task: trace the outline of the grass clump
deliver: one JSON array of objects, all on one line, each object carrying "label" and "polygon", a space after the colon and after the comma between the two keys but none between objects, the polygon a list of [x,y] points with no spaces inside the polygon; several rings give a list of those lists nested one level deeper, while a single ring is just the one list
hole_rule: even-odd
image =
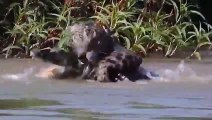
[{"label": "grass clump", "polygon": [[[170,57],[178,50],[183,48],[187,48],[194,47],[194,54],[202,45],[211,45],[210,37],[211,35],[211,27],[207,23],[203,23],[209,28],[206,30],[201,27],[202,22],[198,25],[194,25],[192,22],[191,16],[196,15],[203,19],[205,19],[203,15],[196,10],[190,8],[194,7],[192,8],[196,7],[188,3],[181,0],[161,0],[163,1],[148,0],[143,8],[134,8],[136,2],[129,1],[125,1],[126,6],[127,5],[126,9],[121,9],[120,5],[122,1],[115,3],[111,5],[101,6],[103,10],[97,13],[97,16],[94,17],[110,28],[116,29],[118,39],[123,41],[126,47],[136,52],[142,52],[142,54],[147,55],[151,52],[163,51],[165,57]],[[170,7],[172,8],[168,11],[164,9]],[[132,17],[132,15],[138,15],[138,17]],[[154,8],[151,6],[158,6],[158,8]]]},{"label": "grass clump", "polygon": [[[10,14],[13,13],[14,20],[12,24],[14,25],[10,26],[6,26],[7,32],[5,33],[8,37],[4,39],[4,45],[1,45],[5,48],[1,51],[4,52],[7,58],[10,55],[19,54],[23,54],[27,56],[29,55],[29,51],[34,47],[44,48],[45,47],[52,47],[56,45],[60,38],[62,31],[66,29],[72,19],[70,15],[71,10],[72,8],[67,5],[62,5],[61,3],[57,2],[47,1],[49,2],[44,2],[36,0],[24,0],[22,4],[18,3],[13,3],[9,6],[8,11],[10,11],[6,14]],[[53,13],[49,12],[51,11],[55,12]]]}]

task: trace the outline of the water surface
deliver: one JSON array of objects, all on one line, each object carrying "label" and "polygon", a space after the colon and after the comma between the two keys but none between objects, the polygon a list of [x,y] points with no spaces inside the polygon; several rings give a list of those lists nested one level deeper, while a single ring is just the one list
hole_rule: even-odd
[{"label": "water surface", "polygon": [[79,79],[55,80],[36,77],[35,75],[40,69],[48,67],[49,65],[38,60],[22,59],[10,59],[6,60],[0,60],[0,120],[82,120],[212,120],[212,85],[211,68],[212,62],[208,61],[204,61],[200,62],[196,61],[191,61],[182,63],[178,60],[150,60],[146,59],[143,64],[144,67],[156,71],[161,74],[162,78],[149,82],[141,82],[133,83],[128,81],[115,83],[107,83],[87,82]]}]

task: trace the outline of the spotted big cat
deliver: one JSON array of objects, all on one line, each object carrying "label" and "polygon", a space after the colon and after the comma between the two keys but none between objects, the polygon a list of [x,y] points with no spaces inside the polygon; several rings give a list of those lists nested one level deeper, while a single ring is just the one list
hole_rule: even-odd
[{"label": "spotted big cat", "polygon": [[95,68],[94,68],[90,74],[90,78],[100,82],[116,82],[120,80],[121,81],[125,79],[127,79],[134,82],[138,80],[144,79],[149,80],[155,77],[157,77],[159,76],[155,73],[151,71],[148,71],[141,66],[142,60],[142,58],[133,53],[133,52],[125,50],[126,51],[115,51],[110,54],[110,55],[99,61]]},{"label": "spotted big cat", "polygon": [[70,45],[70,46],[77,55],[78,59],[84,63],[85,68],[83,71],[82,77],[86,79],[93,68],[98,61],[107,56],[114,50],[113,37],[112,39],[111,35],[113,32],[108,29],[106,29],[93,22],[90,22],[86,23],[74,24],[67,29],[72,33],[72,42]]},{"label": "spotted big cat", "polygon": [[[110,36],[113,32],[108,29],[105,29],[101,27],[93,22],[89,22],[87,23],[81,23],[75,24],[67,28],[67,29],[72,35],[72,40],[70,44],[69,45],[76,54],[77,54],[78,58],[85,58],[89,60],[87,61],[94,61],[93,59],[99,59],[108,55],[113,51],[114,51],[113,40],[114,39]],[[88,57],[86,55],[88,52],[93,54]]]},{"label": "spotted big cat", "polygon": [[86,78],[88,73],[93,69],[93,67],[98,61],[107,56],[113,51],[114,51],[113,40],[111,36],[112,31],[111,33],[108,29],[105,29],[99,26],[93,22],[89,22],[87,23],[83,23],[75,24],[67,28],[67,32],[69,32],[72,36],[69,44],[68,45],[69,49],[68,53],[62,50],[50,51],[45,51],[34,50],[33,48],[32,52],[31,50],[32,56],[37,57],[44,60],[44,61],[52,63],[57,65],[64,66],[70,68],[70,66],[75,65],[74,67],[76,68],[76,64],[77,65],[82,62],[80,69],[84,67],[82,77]]},{"label": "spotted big cat", "polygon": [[[71,50],[67,53],[61,50],[49,52],[50,53],[45,53],[42,51],[37,52],[35,56],[39,57],[39,58],[52,63],[55,64],[64,66],[68,68],[72,67],[73,63],[78,63],[73,65],[79,65],[79,60],[85,63],[80,67],[76,67],[81,73],[84,79],[95,79],[102,82],[107,82],[111,81],[114,82],[124,76],[128,78],[132,81],[135,81],[139,79],[151,79],[147,75],[146,70],[141,67],[139,67],[142,62],[142,59],[133,53],[128,51],[127,49],[114,42],[108,31],[104,29],[98,27],[93,24],[75,24],[69,28],[69,29],[72,34],[72,41],[70,45]],[[69,69],[60,74],[69,73]]]}]

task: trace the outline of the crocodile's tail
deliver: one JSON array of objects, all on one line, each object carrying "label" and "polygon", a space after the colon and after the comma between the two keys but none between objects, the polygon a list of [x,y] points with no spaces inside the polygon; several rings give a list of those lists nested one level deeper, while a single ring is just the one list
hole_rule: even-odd
[{"label": "crocodile's tail", "polygon": [[152,71],[150,71],[142,67],[139,67],[139,69],[133,72],[128,73],[126,74],[122,74],[131,81],[136,82],[134,81],[143,80],[154,80],[158,78],[159,76],[160,75]]},{"label": "crocodile's tail", "polygon": [[79,63],[79,62],[75,54],[74,53],[70,53],[63,51],[65,50],[53,49],[47,49],[41,50],[37,48],[35,48],[31,50],[30,55],[33,57],[41,59],[46,62],[47,62],[61,66],[72,66],[73,68],[77,68]]}]

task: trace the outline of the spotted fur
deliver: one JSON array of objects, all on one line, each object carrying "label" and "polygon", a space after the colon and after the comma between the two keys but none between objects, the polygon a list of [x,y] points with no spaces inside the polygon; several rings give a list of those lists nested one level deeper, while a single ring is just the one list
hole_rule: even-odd
[{"label": "spotted fur", "polygon": [[88,75],[96,64],[102,59],[107,56],[113,51],[114,51],[114,44],[112,36],[111,38],[111,34],[112,32],[101,27],[92,22],[90,22],[86,24],[80,23],[82,24],[74,24],[74,25],[69,27],[69,29],[72,34],[72,42],[70,45],[74,51],[77,55],[80,60],[85,64],[85,68],[83,71],[82,77],[86,79]]},{"label": "spotted fur", "polygon": [[123,75],[131,73],[136,72],[142,62],[142,58],[130,52],[125,52],[127,51],[121,52],[113,51],[110,55],[106,57],[98,63],[98,64],[94,70],[92,74],[94,74],[93,77],[95,79],[98,81],[103,82],[116,82],[118,77],[121,77],[118,75]]},{"label": "spotted fur", "polygon": [[[115,82],[119,79],[121,80],[124,76],[128,78],[132,81],[143,78],[146,79],[150,79],[146,75],[146,70],[139,66],[142,62],[142,58],[122,47],[114,42],[110,34],[106,29],[100,28],[92,23],[93,24],[75,24],[69,27],[70,32],[72,35],[72,40],[70,44],[71,51],[67,53],[61,52],[61,50],[57,51],[53,51],[48,53],[39,52],[36,54],[39,58],[58,65],[65,66],[65,68],[74,68],[78,69],[81,73],[83,78],[87,79],[88,78],[95,79],[101,82]],[[64,73],[61,73],[61,76],[65,76],[69,74],[70,69],[65,69]],[[84,64],[83,66],[79,67],[75,66],[80,62],[77,60],[81,60]]]},{"label": "spotted fur", "polygon": [[[76,54],[77,54],[78,58],[84,59],[85,58],[89,61],[93,61],[94,57],[93,57],[94,55],[96,60],[97,58],[95,57],[101,57],[100,55],[104,54],[107,55],[114,51],[113,42],[113,40],[111,36],[110,37],[111,33],[109,31],[102,28],[98,26],[93,22],[89,22],[87,23],[83,23],[75,24],[69,27],[68,29],[72,35],[72,40],[70,44],[70,48],[71,46]],[[89,53],[89,55],[85,55],[88,53]]]},{"label": "spotted fur", "polygon": [[[99,60],[107,56],[114,50],[112,37],[110,35],[109,31],[102,28],[96,25],[92,22],[88,22],[90,23],[85,23],[75,24],[69,27],[68,27],[67,31],[69,31],[72,36],[69,45],[70,48],[68,54],[64,51],[60,50],[53,51],[49,50],[39,51],[41,50],[31,50],[34,55],[34,56],[44,60],[44,61],[53,63],[54,64],[67,67],[67,66],[77,68],[77,66],[79,62],[78,60],[79,60],[84,63],[85,68],[89,68],[90,69],[83,70],[82,78],[86,78],[87,76],[93,68],[93,66],[97,64]],[[80,69],[82,68],[81,66]]]}]

